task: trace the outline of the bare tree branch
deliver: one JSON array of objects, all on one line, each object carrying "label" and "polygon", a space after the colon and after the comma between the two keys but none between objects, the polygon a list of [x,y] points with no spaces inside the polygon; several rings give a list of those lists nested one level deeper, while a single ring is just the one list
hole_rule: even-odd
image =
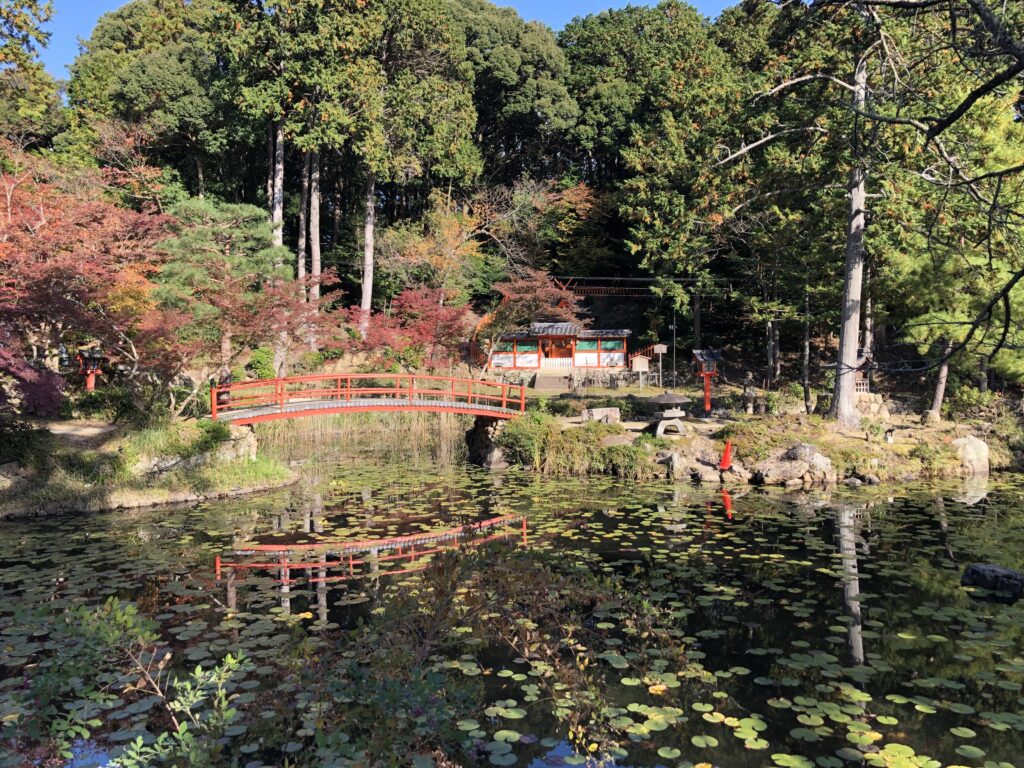
[{"label": "bare tree branch", "polygon": [[772,141],[785,135],[797,133],[813,133],[828,134],[828,129],[818,126],[803,126],[805,127],[786,129],[772,133],[750,144],[745,145],[728,156],[714,163],[714,167],[719,167],[725,165],[734,160],[747,154],[758,147]]}]

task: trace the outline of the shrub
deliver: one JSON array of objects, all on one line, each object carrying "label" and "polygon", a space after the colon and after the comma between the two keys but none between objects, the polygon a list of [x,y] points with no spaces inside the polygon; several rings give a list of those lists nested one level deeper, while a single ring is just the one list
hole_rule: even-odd
[{"label": "shrub", "polygon": [[528,401],[527,406],[528,411],[544,414],[550,414],[550,401],[546,396],[542,396]]},{"label": "shrub", "polygon": [[654,450],[671,450],[674,445],[671,439],[664,437],[658,437],[654,434],[649,432],[642,432],[634,441],[634,446]]},{"label": "shrub", "polygon": [[127,387],[103,382],[93,392],[83,392],[72,398],[65,400],[61,409],[61,417],[66,418],[92,418],[110,421],[139,420],[147,416],[140,409],[136,398]]},{"label": "shrub", "polygon": [[37,429],[26,422],[0,420],[0,464],[14,462],[24,465],[36,463],[48,453],[51,441],[49,431]]},{"label": "shrub", "polygon": [[631,421],[635,420],[639,417],[645,415],[648,408],[645,402],[633,396],[628,396],[624,397],[609,397],[585,402],[583,408],[619,408],[623,421]]},{"label": "shrub", "polygon": [[887,424],[883,421],[864,417],[861,421],[861,426],[865,431],[867,435],[868,441],[876,441],[882,437],[887,429]]},{"label": "shrub", "polygon": [[924,443],[920,443],[913,448],[909,454],[910,457],[917,460],[921,463],[923,472],[927,475],[937,475],[945,459],[950,459],[949,453],[941,447]]},{"label": "shrub", "polygon": [[322,352],[310,351],[303,354],[294,366],[294,374],[308,374],[317,373],[322,370],[327,358]]},{"label": "shrub", "polygon": [[607,436],[624,433],[621,426],[590,422],[578,428],[563,430],[557,418],[533,410],[520,419],[510,421],[496,439],[510,462],[541,471],[545,474],[563,476],[582,476],[590,473],[610,471],[630,477],[642,475],[635,468],[642,453],[644,462],[650,463],[649,455],[643,447],[627,446],[637,452],[610,454],[615,448],[603,448],[602,443]]},{"label": "shrub", "polygon": [[150,428],[133,433],[125,443],[125,453],[136,456],[140,455],[153,456],[175,456],[183,458],[189,458],[209,451],[231,438],[230,427],[223,422],[205,421],[186,422]]},{"label": "shrub", "polygon": [[536,411],[528,411],[523,417],[510,421],[500,433],[496,441],[511,462],[536,469],[540,469],[545,449],[550,435],[560,430],[559,424],[552,416]]},{"label": "shrub", "polygon": [[248,364],[246,366],[246,370],[250,372],[258,379],[275,379],[276,373],[273,362],[274,358],[274,354],[272,349],[264,347],[252,350]]},{"label": "shrub", "polygon": [[954,418],[982,418],[994,415],[1001,403],[1001,396],[994,392],[984,392],[970,385],[962,384],[957,386],[943,404],[944,415]]},{"label": "shrub", "polygon": [[586,406],[584,402],[578,399],[572,398],[558,398],[548,404],[549,412],[555,415],[565,417],[579,417]]},{"label": "shrub", "polygon": [[609,435],[622,433],[621,427],[594,422],[590,422],[577,429],[564,430],[559,429],[549,434],[543,452],[543,470],[545,474],[565,476],[582,476],[595,471],[604,471],[604,464],[601,441]]},{"label": "shrub", "polygon": [[658,469],[651,455],[642,445],[635,444],[628,446],[613,446],[603,449],[602,455],[606,471],[620,478],[631,480],[648,480],[654,478],[658,473]]},{"label": "shrub", "polygon": [[773,392],[766,392],[764,396],[765,407],[767,415],[778,415],[782,413],[784,402],[784,398],[782,393],[771,391]]}]

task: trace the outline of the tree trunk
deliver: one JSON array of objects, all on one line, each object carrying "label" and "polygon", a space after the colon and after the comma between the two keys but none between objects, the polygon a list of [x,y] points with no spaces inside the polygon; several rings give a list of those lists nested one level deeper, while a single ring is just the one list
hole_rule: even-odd
[{"label": "tree trunk", "polygon": [[[309,202],[309,179],[311,159],[309,152],[303,152],[303,168],[300,189],[300,204],[298,220],[297,253],[296,257],[297,269],[297,278],[300,283],[305,282],[306,272],[308,218],[307,213]],[[305,298],[305,288],[302,289],[303,298]]]},{"label": "tree trunk", "polygon": [[220,384],[229,380],[231,369],[232,347],[232,337],[230,333],[222,333],[220,341],[220,351],[221,363],[218,375],[218,383]]},{"label": "tree trunk", "polygon": [[278,247],[283,246],[284,179],[285,167],[285,144],[283,120],[278,120],[274,126],[273,184],[273,192],[271,200],[271,219],[273,227],[273,244]]},{"label": "tree trunk", "polygon": [[772,376],[773,382],[779,380],[781,376],[781,353],[780,330],[778,321],[773,321],[771,325],[771,337],[773,364]]},{"label": "tree trunk", "polygon": [[[273,245],[277,247],[283,247],[283,229],[285,153],[284,129],[283,120],[279,120],[274,123],[273,132],[274,137],[273,146],[273,161],[272,165],[273,189],[271,200],[271,220],[273,228]],[[273,363],[276,377],[282,377],[286,374],[288,341],[286,332],[282,331],[274,347]],[[281,263],[275,265],[280,267]]]},{"label": "tree trunk", "polygon": [[374,270],[374,239],[376,208],[376,192],[375,177],[373,173],[369,172],[367,177],[365,189],[364,248],[364,254],[362,280],[360,332],[365,337],[369,324],[372,305]]},{"label": "tree trunk", "polygon": [[197,195],[200,199],[204,198],[205,191],[205,187],[204,164],[201,156],[197,156],[195,160],[197,179]]},{"label": "tree trunk", "polygon": [[[864,238],[866,218],[866,172],[859,156],[859,126],[854,128],[853,166],[850,171],[848,186],[848,221],[846,245],[843,300],[835,385],[831,414],[840,424],[851,428],[859,425],[860,416],[856,406],[856,375],[858,364],[858,344],[860,337],[860,317],[864,261]],[[862,58],[857,62],[853,102],[854,110],[863,111],[867,96],[867,61]]]},{"label": "tree trunk", "polygon": [[872,355],[875,345],[875,326],[874,307],[871,295],[871,283],[872,271],[869,267],[865,272],[865,276],[862,294],[862,298],[864,310],[864,320],[863,349],[866,355]]},{"label": "tree trunk", "polygon": [[866,662],[863,641],[863,629],[859,587],[859,567],[857,555],[855,522],[856,518],[855,514],[848,506],[837,509],[838,547],[841,558],[844,606],[847,617],[847,641],[850,658],[854,665],[861,666]]},{"label": "tree trunk", "polygon": [[805,412],[810,415],[813,411],[813,405],[811,401],[810,372],[810,316],[809,297],[805,292],[805,307],[803,323],[803,337],[802,360],[801,370],[805,408]]},{"label": "tree trunk", "polygon": [[321,255],[321,237],[320,228],[321,206],[320,169],[320,156],[318,152],[311,152],[311,158],[309,216],[309,241],[311,260],[311,273],[312,283],[310,289],[310,299],[314,304],[318,302],[320,297]]},{"label": "tree trunk", "polygon": [[331,242],[334,247],[338,247],[343,211],[343,204],[342,183],[339,179],[333,198],[334,202],[331,213]]},{"label": "tree trunk", "polygon": [[272,209],[272,205],[274,190],[274,123],[272,122],[268,125],[266,146],[267,148],[267,172],[265,189],[266,203],[268,207],[268,211]]},{"label": "tree trunk", "polygon": [[988,366],[989,360],[986,355],[981,355],[979,359],[978,386],[980,393],[987,393],[989,389],[989,380],[990,376]]},{"label": "tree trunk", "polygon": [[694,346],[699,349],[701,348],[702,336],[702,296],[696,293],[693,298],[693,324]]},{"label": "tree trunk", "polygon": [[943,403],[948,380],[949,366],[949,361],[947,358],[953,348],[953,344],[952,340],[947,340],[943,347],[943,360],[938,370],[938,375],[934,391],[931,411],[934,413],[933,419],[937,421],[941,420],[941,410]]},{"label": "tree trunk", "polygon": [[776,365],[774,354],[775,350],[773,326],[773,321],[769,320],[766,325],[766,344],[765,348],[766,356],[766,377],[769,382],[774,382],[775,378],[774,373]]}]

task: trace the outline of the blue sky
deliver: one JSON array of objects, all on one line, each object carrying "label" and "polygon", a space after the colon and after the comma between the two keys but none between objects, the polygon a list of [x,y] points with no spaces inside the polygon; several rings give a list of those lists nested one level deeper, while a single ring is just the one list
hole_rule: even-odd
[{"label": "blue sky", "polygon": [[[49,48],[43,53],[43,60],[51,74],[59,78],[66,78],[68,74],[66,68],[78,53],[78,38],[88,38],[99,16],[124,4],[125,0],[53,0],[54,18],[48,28],[51,33]],[[514,6],[524,18],[540,20],[557,30],[561,28],[575,16],[597,12],[612,7],[623,7],[629,3],[613,0],[498,0],[498,4]],[[714,17],[724,8],[732,3],[725,0],[696,0],[695,5],[704,14]],[[638,0],[632,4],[641,4]]]}]

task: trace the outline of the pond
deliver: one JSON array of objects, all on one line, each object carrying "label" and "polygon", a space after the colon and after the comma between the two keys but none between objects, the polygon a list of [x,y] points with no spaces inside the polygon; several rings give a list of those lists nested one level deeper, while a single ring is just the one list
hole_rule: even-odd
[{"label": "pond", "polygon": [[[516,472],[494,475],[462,466],[445,469],[365,456],[323,459],[303,484],[277,494],[189,508],[0,524],[0,717],[0,765],[103,765],[134,743],[137,765],[421,765],[824,766],[1024,766],[1024,666],[1021,607],[968,594],[958,583],[967,562],[1023,565],[1022,484],[1002,481],[988,489],[931,488],[801,495],[709,492],[685,486],[627,484],[608,479],[551,480]],[[186,722],[192,743],[154,739]]]}]

